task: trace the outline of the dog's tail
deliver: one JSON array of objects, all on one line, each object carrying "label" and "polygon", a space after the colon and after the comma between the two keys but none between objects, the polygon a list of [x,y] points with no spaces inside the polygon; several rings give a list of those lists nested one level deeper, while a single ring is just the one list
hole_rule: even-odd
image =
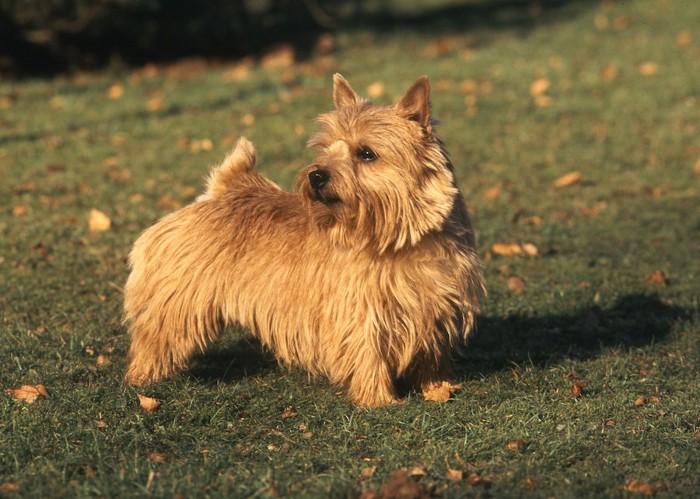
[{"label": "dog's tail", "polygon": [[252,171],[256,162],[256,154],[253,144],[244,137],[241,137],[234,148],[225,158],[219,166],[213,168],[207,180],[205,197],[213,198],[222,194],[228,190],[231,186],[240,181],[240,176]]}]

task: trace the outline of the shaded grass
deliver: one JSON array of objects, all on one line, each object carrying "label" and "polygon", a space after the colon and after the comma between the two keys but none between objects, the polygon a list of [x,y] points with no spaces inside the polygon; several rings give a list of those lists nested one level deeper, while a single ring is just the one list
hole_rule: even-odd
[{"label": "shaded grass", "polygon": [[[699,333],[700,216],[697,177],[700,53],[697,36],[680,45],[675,37],[700,22],[700,7],[681,1],[642,1],[598,6],[576,2],[532,17],[527,24],[487,23],[462,31],[435,18],[423,29],[398,25],[383,32],[354,30],[337,34],[338,51],[277,72],[252,67],[245,80],[231,80],[229,64],[195,71],[174,67],[152,72],[137,70],[0,84],[0,97],[7,98],[0,119],[0,380],[3,389],[38,382],[48,387],[51,398],[28,405],[0,396],[0,483],[17,483],[26,496],[233,495],[357,496],[363,488],[377,490],[398,467],[424,466],[445,497],[480,495],[621,496],[626,479],[664,480],[670,495],[691,496],[700,484]],[[145,391],[165,402],[154,415],[140,411],[134,390],[121,385],[127,341],[121,321],[121,287],[126,277],[125,258],[135,237],[155,219],[196,197],[206,172],[243,133],[257,144],[262,172],[288,187],[296,171],[312,158],[303,145],[314,128],[313,117],[330,108],[330,73],[342,71],[361,94],[374,81],[384,82],[383,102],[395,98],[422,72],[431,75],[434,110],[475,219],[490,290],[477,330],[457,367],[463,391],[446,405],[432,405],[412,395],[406,405],[371,411],[355,409],[338,390],[297,370],[282,370],[240,331],[230,331],[189,371]],[[527,241],[539,247],[539,258],[505,258],[488,251],[494,241]],[[89,234],[86,218],[91,207],[107,212],[115,224],[109,232]],[[479,473],[491,482],[489,490],[446,479],[448,468]],[[529,93],[532,81],[548,79],[551,105],[539,107]],[[582,172],[582,183],[557,190],[551,182],[573,169]],[[645,280],[658,269],[669,277],[665,288]],[[571,396],[572,372],[585,384],[581,398]],[[506,281],[516,275],[525,281],[522,293],[511,292]],[[520,437],[527,443],[521,452],[508,449],[507,442]],[[124,94],[111,100],[107,91],[117,81]],[[640,65],[655,62],[656,73],[643,77]],[[99,369],[94,360],[102,353],[113,363]],[[211,150],[194,147],[202,139],[211,139]],[[159,109],[147,109],[154,96],[163,101]],[[374,466],[377,472],[363,479],[362,470]]]}]

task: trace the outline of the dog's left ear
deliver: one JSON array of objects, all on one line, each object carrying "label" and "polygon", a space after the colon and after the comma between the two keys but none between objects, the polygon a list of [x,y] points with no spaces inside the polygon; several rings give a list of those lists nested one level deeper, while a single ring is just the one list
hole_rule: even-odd
[{"label": "dog's left ear", "polygon": [[347,81],[339,73],[335,73],[333,79],[334,83],[333,94],[334,102],[337,109],[356,104],[359,100],[358,96]]},{"label": "dog's left ear", "polygon": [[424,75],[419,78],[406,92],[397,105],[397,110],[399,114],[410,120],[415,121],[426,129],[430,124],[430,87],[428,77]]}]

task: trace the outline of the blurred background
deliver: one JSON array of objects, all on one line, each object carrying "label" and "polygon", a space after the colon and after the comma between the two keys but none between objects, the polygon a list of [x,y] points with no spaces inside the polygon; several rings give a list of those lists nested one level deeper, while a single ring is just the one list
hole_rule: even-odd
[{"label": "blurred background", "polygon": [[294,44],[298,58],[308,55],[316,45],[319,35],[342,30],[371,29],[389,34],[394,29],[407,27],[438,32],[464,30],[477,26],[486,27],[499,25],[524,29],[531,27],[542,12],[574,4],[581,8],[594,3],[578,0],[434,0],[429,2],[389,0],[209,0],[195,3],[181,0],[0,0],[0,72],[7,74],[43,74],[70,69],[103,67],[111,63],[141,64],[147,61],[165,61],[195,55],[219,58],[233,58],[263,53],[272,46],[282,43]]}]

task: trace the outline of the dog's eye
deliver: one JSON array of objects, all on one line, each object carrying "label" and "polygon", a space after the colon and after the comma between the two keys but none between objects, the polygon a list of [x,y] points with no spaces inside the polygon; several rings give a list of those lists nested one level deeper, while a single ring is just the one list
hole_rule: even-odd
[{"label": "dog's eye", "polygon": [[367,147],[362,147],[357,150],[357,157],[361,160],[366,162],[370,162],[375,161],[378,157],[375,152],[371,149]]}]

